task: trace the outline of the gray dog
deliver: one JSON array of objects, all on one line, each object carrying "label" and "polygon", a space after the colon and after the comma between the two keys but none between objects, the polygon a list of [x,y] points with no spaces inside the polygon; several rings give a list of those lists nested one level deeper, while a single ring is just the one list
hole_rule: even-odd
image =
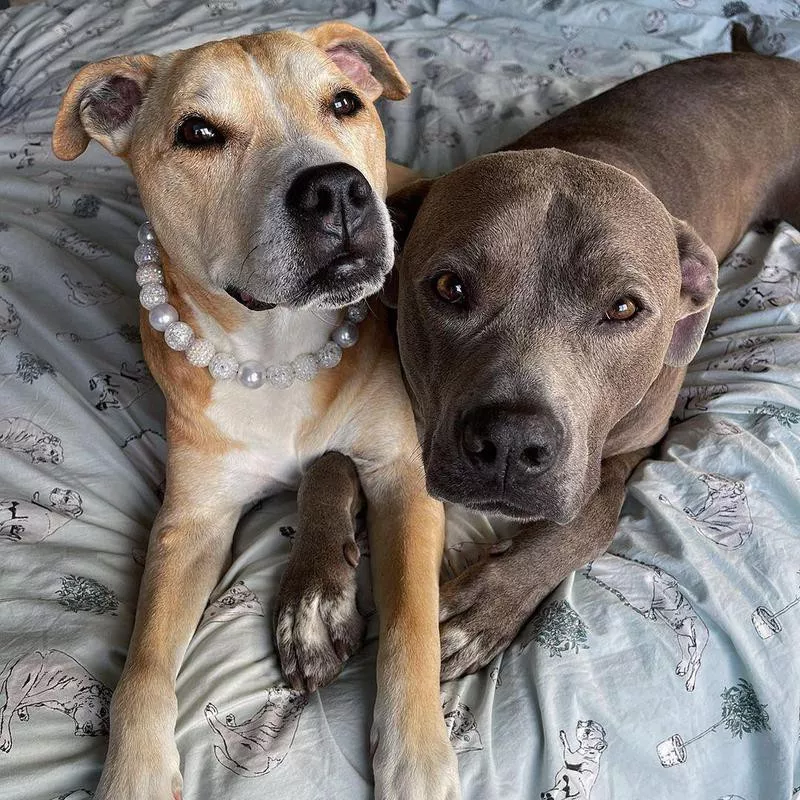
[{"label": "gray dog", "polygon": [[507,647],[540,601],[570,572],[605,551],[614,533],[628,475],[664,433],[686,368],[700,345],[717,290],[717,263],[757,219],[780,218],[800,223],[800,63],[736,52],[679,62],[631,80],[545,123],[502,152],[480,157],[442,178],[417,182],[395,196],[393,203],[403,249],[398,280],[398,337],[403,365],[416,410],[429,491],[434,497],[521,521],[517,538],[441,588],[442,677],[448,679],[479,669]]}]

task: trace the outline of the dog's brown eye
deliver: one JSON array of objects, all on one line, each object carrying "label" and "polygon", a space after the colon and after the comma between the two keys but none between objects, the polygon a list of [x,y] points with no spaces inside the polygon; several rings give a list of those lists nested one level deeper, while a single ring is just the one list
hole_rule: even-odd
[{"label": "dog's brown eye", "polygon": [[358,96],[351,92],[347,91],[341,91],[334,96],[331,106],[334,114],[337,118],[354,115],[362,107],[362,104]]},{"label": "dog's brown eye", "polygon": [[632,319],[639,310],[635,302],[629,297],[621,297],[614,302],[606,311],[605,315],[608,320],[615,321],[626,321]]},{"label": "dog's brown eye", "polygon": [[176,133],[176,140],[179,144],[191,147],[197,147],[223,144],[224,138],[220,132],[209,122],[204,118],[197,116],[190,116],[181,122]]},{"label": "dog's brown eye", "polygon": [[433,287],[438,297],[445,302],[451,304],[462,304],[466,302],[466,295],[462,280],[456,273],[446,271],[440,273],[433,278]]}]

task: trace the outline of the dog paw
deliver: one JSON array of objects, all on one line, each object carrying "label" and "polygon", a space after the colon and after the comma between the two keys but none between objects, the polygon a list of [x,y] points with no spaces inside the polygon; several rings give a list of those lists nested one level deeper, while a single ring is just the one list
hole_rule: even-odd
[{"label": "dog paw", "polygon": [[343,556],[344,566],[321,575],[309,575],[307,564],[297,569],[291,562],[280,587],[276,603],[275,624],[276,638],[282,669],[286,678],[295,690],[310,692],[328,684],[338,675],[347,659],[360,647],[366,628],[365,621],[358,610],[356,600],[357,584],[355,566],[358,560],[345,550]]},{"label": "dog paw", "polygon": [[183,779],[177,766],[170,763],[156,763],[148,759],[138,758],[135,764],[130,762],[125,763],[107,758],[98,787],[94,796],[95,800],[182,800]]},{"label": "dog paw", "polygon": [[442,665],[441,680],[449,680],[473,673],[485,666],[509,646],[536,606],[536,589],[528,585],[517,575],[512,575],[505,565],[512,546],[506,542],[491,551],[486,559],[470,567],[454,579],[443,584],[440,589],[440,630]]},{"label": "dog paw", "polygon": [[8,737],[4,737],[0,738],[0,752],[7,753],[11,751],[12,744],[12,740]]},{"label": "dog paw", "polygon": [[404,744],[400,742],[396,734],[397,726],[393,724],[395,735],[388,734],[389,728],[385,729],[386,735],[382,735],[380,726],[376,719],[371,736],[373,752],[373,768],[375,783],[374,800],[460,800],[461,796],[457,758],[441,719],[436,722],[436,726],[424,740]]}]

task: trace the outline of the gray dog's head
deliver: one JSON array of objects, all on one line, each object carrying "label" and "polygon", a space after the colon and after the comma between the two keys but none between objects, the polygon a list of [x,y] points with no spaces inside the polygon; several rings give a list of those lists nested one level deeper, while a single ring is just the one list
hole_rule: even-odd
[{"label": "gray dog's head", "polygon": [[161,56],[143,55],[113,58],[82,68],[66,92],[54,129],[53,150],[62,160],[78,157],[91,137],[129,164],[159,240],[174,264],[214,297],[210,303],[226,303],[225,292],[250,310],[262,310],[271,303],[291,307],[341,307],[378,291],[393,262],[391,223],[383,200],[386,190],[385,140],[374,102],[379,96],[400,100],[410,89],[381,45],[371,36],[345,23],[328,23],[300,34],[278,31],[218,41]]},{"label": "gray dog's head", "polygon": [[687,365],[699,346],[716,291],[717,264],[712,252],[689,226],[671,216],[657,198],[634,178],[611,166],[555,150],[498,153],[479,158],[439,180],[416,183],[391,199],[401,236],[410,228],[399,265],[398,328],[401,357],[418,418],[429,491],[438,498],[519,519],[571,520],[597,485],[605,442],[613,427],[640,403],[664,365]]}]

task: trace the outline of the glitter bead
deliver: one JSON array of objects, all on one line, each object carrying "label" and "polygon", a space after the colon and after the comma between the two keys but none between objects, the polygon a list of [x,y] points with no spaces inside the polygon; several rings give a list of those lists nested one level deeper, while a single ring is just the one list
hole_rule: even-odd
[{"label": "glitter bead", "polygon": [[318,363],[322,368],[329,369],[333,368],[338,365],[342,357],[342,349],[334,341],[330,341],[318,351],[316,355]]},{"label": "glitter bead", "polygon": [[263,385],[266,379],[265,369],[264,365],[259,362],[250,360],[242,363],[238,368],[237,378],[240,384],[248,388],[254,389],[259,388]]},{"label": "glitter bead", "polygon": [[186,357],[188,362],[194,366],[203,367],[208,366],[215,353],[215,349],[212,343],[207,340],[195,338],[190,343],[186,349]]},{"label": "glitter bead", "polygon": [[179,317],[176,309],[168,303],[162,303],[151,309],[149,315],[149,321],[152,327],[159,331],[164,331],[172,322],[177,322]]},{"label": "glitter bead", "polygon": [[166,288],[159,283],[151,282],[142,286],[139,297],[140,304],[146,309],[150,310],[157,306],[167,302],[168,296]]},{"label": "glitter bead", "polygon": [[163,283],[163,271],[157,266],[151,263],[148,263],[138,268],[136,272],[136,282],[140,287],[150,283]]},{"label": "glitter bead", "polygon": [[145,264],[160,264],[160,255],[157,247],[153,244],[140,244],[136,249],[134,255],[134,260],[137,266],[142,266]]},{"label": "glitter bead", "polygon": [[345,349],[355,345],[358,340],[358,329],[352,322],[346,321],[333,330],[331,335],[331,339],[342,348]]},{"label": "glitter bead", "polygon": [[308,354],[303,354],[295,358],[292,364],[297,379],[303,381],[312,381],[319,371],[319,364],[315,354]]},{"label": "glitter bead", "polygon": [[217,353],[211,359],[208,366],[208,370],[213,377],[218,380],[229,380],[237,374],[238,368],[238,364],[233,356],[227,353]]},{"label": "glitter bead", "polygon": [[151,223],[149,221],[145,221],[138,230],[137,237],[140,244],[154,244],[156,239]]},{"label": "glitter bead", "polygon": [[266,369],[266,380],[275,388],[288,388],[294,382],[294,369],[292,365],[284,363],[276,366],[271,366]]},{"label": "glitter bead", "polygon": [[193,332],[190,326],[186,322],[177,321],[169,325],[164,332],[164,338],[167,345],[172,349],[178,351],[182,351],[186,349],[190,343],[193,337]]},{"label": "glitter bead", "polygon": [[366,318],[368,311],[368,307],[366,301],[362,301],[354,305],[348,307],[345,315],[347,320],[353,323],[360,323]]}]

